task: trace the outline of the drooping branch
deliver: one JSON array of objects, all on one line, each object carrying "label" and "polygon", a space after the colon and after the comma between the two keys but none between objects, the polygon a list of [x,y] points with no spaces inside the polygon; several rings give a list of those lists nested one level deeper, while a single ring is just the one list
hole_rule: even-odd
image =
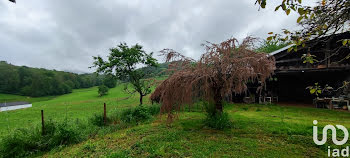
[{"label": "drooping branch", "polygon": [[275,69],[275,63],[274,59],[267,56],[263,53],[257,53],[252,50],[252,44],[255,39],[248,37],[241,44],[234,38],[229,39],[221,43],[217,44],[208,42],[202,45],[206,48],[206,51],[198,61],[186,57],[170,49],[166,49],[160,52],[165,56],[166,61],[170,62],[175,66],[170,68],[173,73],[164,81],[158,86],[151,96],[151,100],[159,102],[162,104],[162,111],[170,113],[175,110],[179,110],[183,105],[191,105],[196,99],[200,98],[215,103],[217,107],[218,112],[222,112],[222,98],[247,91],[247,83],[250,81],[255,81],[260,83],[261,87],[264,85],[266,79],[270,77]]}]

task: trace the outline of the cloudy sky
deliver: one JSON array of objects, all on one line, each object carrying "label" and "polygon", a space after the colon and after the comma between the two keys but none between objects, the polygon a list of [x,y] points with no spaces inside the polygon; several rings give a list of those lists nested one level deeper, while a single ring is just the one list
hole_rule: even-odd
[{"label": "cloudy sky", "polygon": [[296,26],[296,17],[294,13],[288,16],[279,11],[274,13],[274,7],[278,4],[270,2],[264,10],[258,10],[258,6],[254,4],[256,0],[223,0],[217,1],[209,0],[98,0],[17,0],[17,5],[5,0],[0,0],[0,61],[4,60],[15,65],[22,65],[75,72],[93,72],[88,68],[92,63],[92,56],[107,56],[109,48],[115,46],[119,43],[124,41],[130,45],[138,43],[142,45],[147,52],[157,52],[164,48],[171,48],[194,58],[198,58],[204,49],[199,45],[205,41],[219,42],[231,37],[241,39],[249,35],[266,39],[268,32],[277,32],[283,28],[292,28]]}]

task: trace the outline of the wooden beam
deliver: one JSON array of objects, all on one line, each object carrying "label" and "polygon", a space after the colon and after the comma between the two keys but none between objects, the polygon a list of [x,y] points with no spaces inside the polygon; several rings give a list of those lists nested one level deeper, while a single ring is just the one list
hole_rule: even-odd
[{"label": "wooden beam", "polygon": [[301,58],[296,58],[294,59],[288,59],[284,60],[276,61],[276,63],[283,63],[288,62],[301,61]]},{"label": "wooden beam", "polygon": [[332,67],[320,69],[316,68],[291,68],[279,69],[275,70],[275,74],[284,73],[296,73],[313,72],[326,72],[343,71],[348,71],[350,70],[350,66],[341,66],[337,67]]}]

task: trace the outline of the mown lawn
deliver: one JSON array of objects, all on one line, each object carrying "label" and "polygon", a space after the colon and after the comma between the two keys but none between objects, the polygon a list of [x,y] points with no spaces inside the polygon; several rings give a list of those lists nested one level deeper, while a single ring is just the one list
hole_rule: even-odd
[{"label": "mown lawn", "polygon": [[289,107],[283,107],[276,105],[254,105],[230,104],[225,106],[225,111],[229,113],[234,125],[232,129],[222,131],[214,130],[204,126],[203,121],[205,115],[201,112],[183,112],[179,114],[179,118],[173,122],[170,126],[166,126],[166,115],[160,116],[151,122],[125,129],[106,135],[97,137],[81,143],[52,151],[43,157],[327,157],[327,146],[318,146],[313,143],[312,136],[312,120],[318,120],[320,128],[327,124],[341,124],[346,127],[350,127],[350,116],[348,112],[342,112],[311,108]]}]

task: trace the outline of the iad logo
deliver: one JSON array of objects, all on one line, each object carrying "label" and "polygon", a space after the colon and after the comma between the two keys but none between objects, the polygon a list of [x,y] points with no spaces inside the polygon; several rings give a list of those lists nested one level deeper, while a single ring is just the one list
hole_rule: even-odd
[{"label": "iad logo", "polygon": [[[339,141],[337,139],[337,131],[333,125],[328,125],[324,127],[322,133],[322,139],[320,142],[318,139],[318,135],[317,126],[314,126],[313,131],[313,136],[314,142],[318,145],[322,145],[326,143],[327,139],[327,131],[330,130],[331,130],[332,134],[332,139],[334,144],[338,145],[342,145],[346,143],[347,142],[349,137],[349,133],[347,129],[344,126],[340,125],[335,125],[336,127],[344,132],[344,136],[343,140]],[[314,125],[317,125],[317,120],[314,120]]]},{"label": "iad logo", "polygon": [[[318,133],[317,120],[314,120],[313,123],[315,126],[313,126],[313,140],[315,144],[319,145],[323,145],[326,143],[327,139],[327,131],[330,130],[331,130],[332,135],[332,139],[333,143],[337,145],[341,145],[345,144],[348,140],[349,135],[348,131],[344,126],[340,125],[335,125],[337,126],[335,127],[332,125],[326,125],[323,129],[322,135],[322,139],[320,142],[318,139]],[[328,157],[339,157],[341,156],[345,157],[349,157],[349,146],[348,146],[343,149],[336,149],[338,148],[333,149],[332,150],[330,146],[328,146]],[[340,141],[337,140],[336,127],[339,129],[343,131],[344,133],[344,138]]]},{"label": "iad logo", "polygon": [[[324,145],[326,143],[327,139],[327,131],[330,130],[331,130],[332,134],[332,139],[333,143],[337,145],[341,145],[345,144],[348,140],[349,135],[348,131],[344,126],[340,125],[336,125],[336,127],[344,132],[344,138],[340,141],[337,140],[336,128],[332,125],[326,125],[323,129],[322,135],[322,139],[320,142],[318,139],[318,128],[317,126],[313,126],[313,141],[318,145]],[[313,123],[315,125],[317,125],[317,120],[314,120]]]}]

